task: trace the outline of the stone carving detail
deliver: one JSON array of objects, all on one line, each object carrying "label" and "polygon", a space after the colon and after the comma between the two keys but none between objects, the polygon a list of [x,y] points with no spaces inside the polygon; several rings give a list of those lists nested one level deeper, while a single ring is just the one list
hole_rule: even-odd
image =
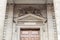
[{"label": "stone carving detail", "polygon": [[47,16],[47,9],[46,4],[28,4],[30,5],[26,4],[21,4],[23,5],[19,4],[19,5],[15,5],[15,8],[14,12],[15,10],[14,14],[14,18],[20,17],[26,15],[26,14],[30,14],[30,13],[35,15],[40,16],[44,18],[47,18],[46,14]]},{"label": "stone carving detail", "polygon": [[57,29],[55,19],[56,21],[54,13],[54,11],[52,15],[54,16],[52,16],[53,20],[53,24],[54,32],[54,40],[57,40]]},{"label": "stone carving detail", "polygon": [[19,9],[19,16],[22,16],[24,14],[36,14],[38,16],[42,16],[41,11],[41,10],[30,6],[26,8],[23,8]]},{"label": "stone carving detail", "polygon": [[52,17],[53,21],[52,19],[53,23],[54,33],[54,40],[57,40],[57,32],[56,21],[54,12],[54,8],[52,4],[52,11],[51,9],[52,13]]},{"label": "stone carving detail", "polygon": [[5,18],[4,25],[3,36],[3,40],[5,40],[6,32],[7,26],[8,20],[7,22],[8,16],[8,10],[6,10]]}]

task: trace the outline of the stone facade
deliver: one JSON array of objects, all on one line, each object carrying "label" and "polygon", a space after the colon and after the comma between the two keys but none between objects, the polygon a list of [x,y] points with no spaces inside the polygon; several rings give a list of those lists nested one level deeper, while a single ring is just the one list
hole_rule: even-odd
[{"label": "stone facade", "polygon": [[[2,4],[0,8],[3,9],[4,8],[4,10],[0,11],[0,13],[3,13],[1,17],[2,18],[3,18],[2,20],[1,18],[1,23],[0,26],[1,24],[0,31],[1,29],[0,33],[1,33],[0,37],[1,35],[0,40],[20,40],[20,29],[22,28],[40,28],[41,29],[40,34],[41,32],[40,37],[41,39],[39,40],[59,40],[59,27],[60,29],[59,25],[59,21],[60,23],[59,18],[60,15],[59,14],[60,12],[56,10],[60,10],[60,9],[56,9],[57,7],[58,6],[57,3],[53,5],[55,6],[52,5],[54,4],[47,4],[33,5],[22,5],[24,4],[20,5],[16,4],[17,5],[12,4],[8,4],[7,7],[6,15],[5,14],[5,13],[6,7],[6,2],[7,4],[6,0],[5,1],[1,1],[3,5]],[[29,24],[27,25],[23,23],[27,23],[25,22],[37,23],[32,25],[31,23],[31,25]],[[58,33],[58,39],[57,36],[57,31]],[[54,6],[55,7],[55,10],[54,10]],[[5,18],[5,21],[4,23],[4,19]],[[56,5],[57,5],[56,8],[55,5]],[[55,14],[54,12],[54,11],[55,11]],[[56,16],[56,20],[55,18]],[[55,0],[54,2],[55,3]],[[58,14],[58,12],[59,12],[59,13]],[[36,13],[37,13],[37,14],[36,15]],[[57,13],[57,14],[56,15],[56,13]],[[5,16],[5,17],[4,16],[4,14]],[[57,23],[57,24],[56,25],[56,23]],[[3,27],[3,25],[4,25],[4,26]],[[29,27],[29,26],[30,26],[31,27]],[[38,27],[36,27],[36,26],[37,26]],[[3,36],[2,37],[2,35],[3,35]],[[5,6],[5,7],[4,7],[4,6]]]},{"label": "stone facade", "polygon": [[[3,35],[3,39],[5,39],[5,40],[20,40],[20,36],[19,35],[20,35],[20,28],[40,28],[42,30],[39,32],[42,33],[40,35],[41,36],[41,39],[40,40],[57,40],[57,31],[56,31],[56,25],[55,25],[55,21],[54,20],[55,20],[55,15],[54,15],[54,8],[53,8],[53,4],[46,4],[44,5],[44,4],[41,4],[41,5],[11,5],[11,4],[7,5],[7,13],[6,13],[6,19],[5,19],[6,21],[5,20],[4,35]],[[24,25],[25,22],[36,23],[36,25]],[[13,8],[14,8],[14,9]],[[14,11],[13,11],[14,10]],[[37,13],[37,14],[36,13]],[[29,27],[30,26],[30,27]],[[36,26],[37,26],[37,27]],[[44,39],[43,39],[44,38]]]}]

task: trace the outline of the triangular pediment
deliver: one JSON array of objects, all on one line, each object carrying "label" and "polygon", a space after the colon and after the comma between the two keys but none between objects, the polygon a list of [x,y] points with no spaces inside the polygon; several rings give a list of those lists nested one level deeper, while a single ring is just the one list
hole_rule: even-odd
[{"label": "triangular pediment", "polygon": [[38,21],[40,20],[41,21],[46,20],[42,17],[40,17],[33,14],[26,14],[26,15],[19,17],[18,20],[24,21],[28,20],[32,21],[32,20],[36,21],[34,20]]}]

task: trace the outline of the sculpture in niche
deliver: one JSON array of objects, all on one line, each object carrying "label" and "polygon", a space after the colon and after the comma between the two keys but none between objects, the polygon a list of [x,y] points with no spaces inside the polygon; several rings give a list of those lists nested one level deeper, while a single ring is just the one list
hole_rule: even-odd
[{"label": "sculpture in niche", "polygon": [[41,11],[40,9],[35,8],[31,6],[28,7],[19,9],[19,17],[24,15],[27,14],[34,14],[38,16],[42,16]]}]

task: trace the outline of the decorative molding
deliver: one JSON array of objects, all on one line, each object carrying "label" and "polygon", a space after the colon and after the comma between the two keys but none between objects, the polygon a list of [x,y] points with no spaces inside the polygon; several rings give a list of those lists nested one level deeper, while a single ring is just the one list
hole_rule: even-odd
[{"label": "decorative molding", "polygon": [[[26,15],[16,18],[15,19],[15,23],[17,21],[21,22],[20,21],[32,21],[30,22],[35,21],[40,21],[45,22],[47,20],[45,18],[38,16],[37,16],[33,14],[26,14]],[[33,17],[28,19],[30,20],[27,20],[27,16],[28,17]],[[32,18],[37,18],[33,20],[32,19]],[[24,19],[25,17],[26,19]]]}]

